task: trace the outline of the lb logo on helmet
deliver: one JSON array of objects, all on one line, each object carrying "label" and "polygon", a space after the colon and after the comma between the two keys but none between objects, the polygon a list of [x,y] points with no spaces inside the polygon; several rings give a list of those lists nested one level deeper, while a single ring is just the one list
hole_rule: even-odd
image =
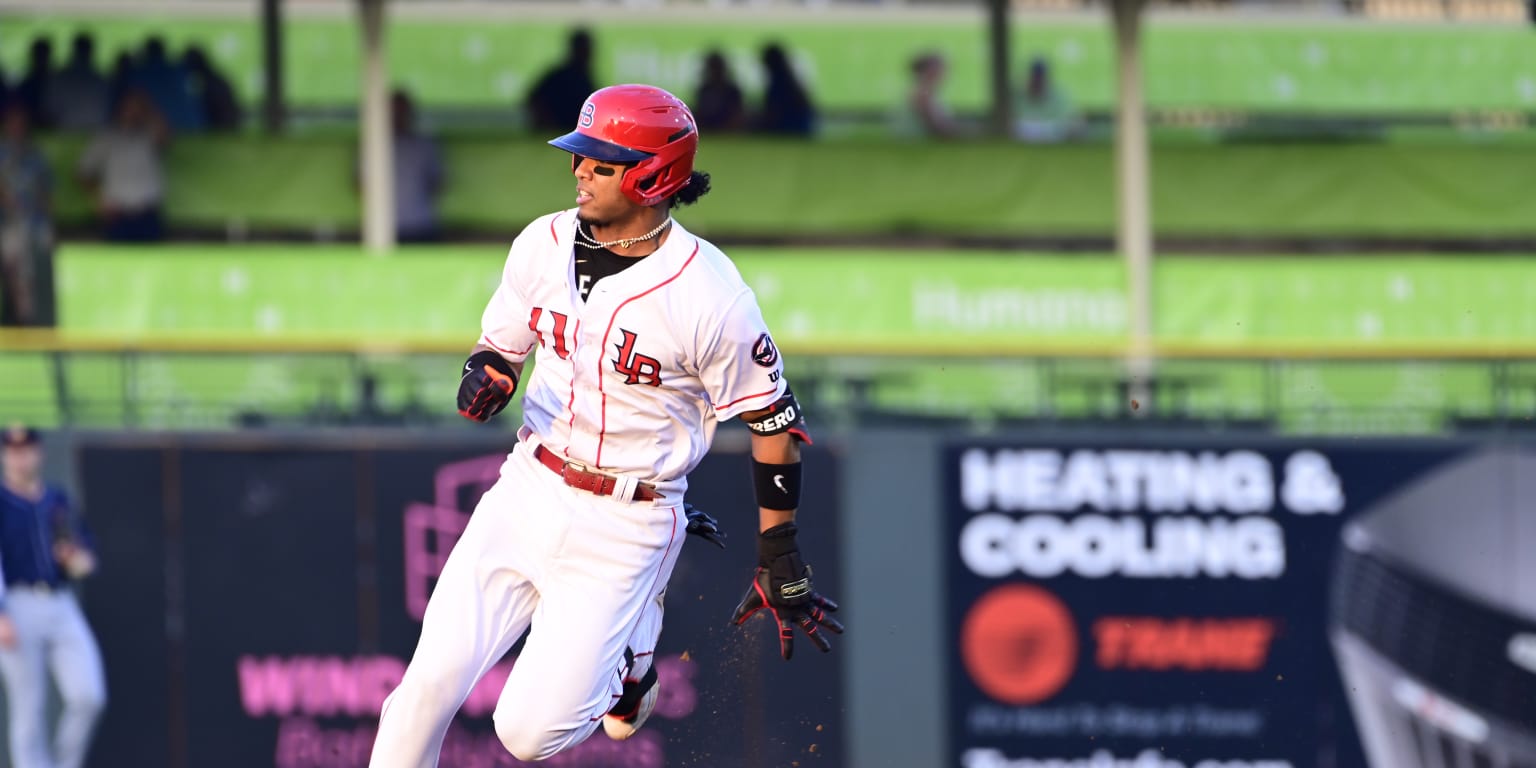
[{"label": "lb logo on helmet", "polygon": [[596,108],[593,102],[589,99],[584,105],[581,111],[578,123],[580,127],[588,128],[592,126],[594,121],[594,116]]}]

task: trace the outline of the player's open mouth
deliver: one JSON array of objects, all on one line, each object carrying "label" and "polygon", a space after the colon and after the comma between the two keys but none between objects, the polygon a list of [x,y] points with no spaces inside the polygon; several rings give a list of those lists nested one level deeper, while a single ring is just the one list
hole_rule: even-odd
[{"label": "player's open mouth", "polygon": [[576,203],[580,205],[590,201],[593,199],[593,195],[590,193],[583,190],[579,190],[576,199]]}]

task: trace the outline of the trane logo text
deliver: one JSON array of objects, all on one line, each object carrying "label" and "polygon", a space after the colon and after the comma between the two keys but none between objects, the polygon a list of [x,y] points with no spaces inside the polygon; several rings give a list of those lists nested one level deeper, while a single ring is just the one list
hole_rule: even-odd
[{"label": "trane logo text", "polygon": [[748,427],[757,432],[767,434],[774,434],[792,426],[797,421],[797,410],[794,405],[787,405],[784,410],[760,421],[748,422]]},{"label": "trane logo text", "polygon": [[1285,460],[1281,480],[1277,485],[1275,468],[1264,455],[1250,450],[1214,451],[1075,450],[1069,453],[1046,449],[995,450],[971,449],[960,460],[961,501],[969,511],[1066,512],[1084,510],[1107,512],[1224,512],[1236,514],[1266,513],[1279,505],[1296,514],[1338,514],[1344,507],[1343,489],[1326,456],[1311,450],[1296,451]]}]

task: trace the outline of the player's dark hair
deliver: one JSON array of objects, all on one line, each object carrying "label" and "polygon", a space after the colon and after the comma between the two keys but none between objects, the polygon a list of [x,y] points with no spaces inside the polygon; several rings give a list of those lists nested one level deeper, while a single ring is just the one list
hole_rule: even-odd
[{"label": "player's dark hair", "polygon": [[671,198],[673,207],[680,207],[690,205],[696,202],[710,191],[710,174],[695,170],[690,175],[688,182],[677,192]]}]

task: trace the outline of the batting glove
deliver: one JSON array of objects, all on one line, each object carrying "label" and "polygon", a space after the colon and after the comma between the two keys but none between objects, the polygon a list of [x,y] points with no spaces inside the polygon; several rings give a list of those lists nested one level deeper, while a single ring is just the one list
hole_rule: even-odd
[{"label": "batting glove", "polygon": [[697,536],[702,539],[714,544],[721,549],[725,548],[724,538],[726,538],[726,533],[721,529],[715,519],[692,505],[684,502],[684,510],[687,520],[686,533]]},{"label": "batting glove", "polygon": [[795,625],[799,627],[822,652],[831,651],[831,645],[821,627],[840,635],[844,630],[843,624],[829,614],[839,609],[836,602],[814,591],[811,580],[812,570],[801,560],[795,538],[797,528],[794,523],[785,523],[762,532],[759,537],[759,563],[751,583],[731,620],[738,627],[759,611],[767,609],[773,616],[778,628],[782,657],[787,660],[792,657]]},{"label": "batting glove", "polygon": [[517,387],[518,379],[510,364],[495,351],[483,350],[470,356],[464,366],[457,398],[458,411],[462,416],[478,422],[485,422],[498,413],[509,403]]}]

